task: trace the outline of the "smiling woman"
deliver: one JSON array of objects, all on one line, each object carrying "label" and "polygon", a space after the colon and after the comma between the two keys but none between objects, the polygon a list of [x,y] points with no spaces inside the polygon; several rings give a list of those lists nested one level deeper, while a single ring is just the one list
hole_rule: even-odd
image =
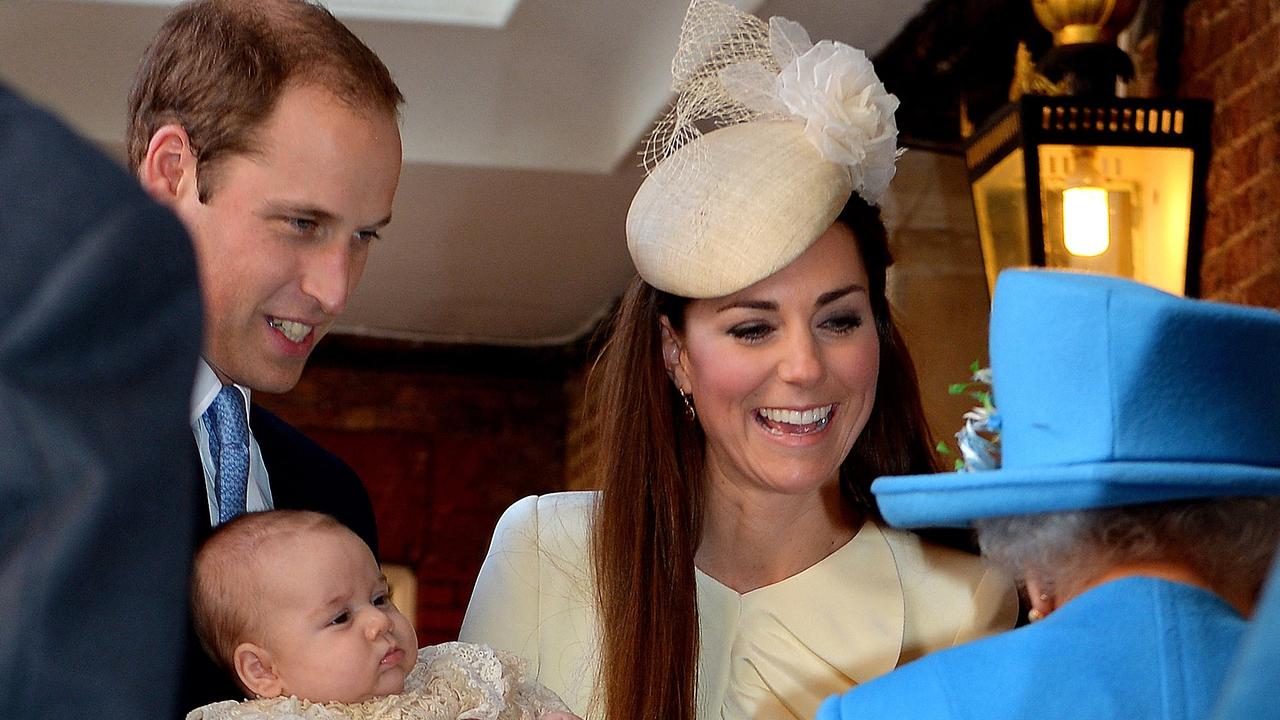
[{"label": "smiling woman", "polygon": [[[828,485],[835,492],[838,469],[865,425],[874,403],[880,350],[866,289],[866,272],[849,228],[836,223],[793,263],[782,270],[726,298],[691,300],[675,328],[670,317],[662,317],[665,365],[680,392],[694,400],[700,426],[708,438],[704,477],[735,506],[758,494],[773,492],[817,502],[813,484]],[[794,569],[775,572],[757,567],[762,577],[731,583],[746,591],[794,574]],[[745,551],[743,538],[737,537],[730,542]]]},{"label": "smiling woman", "polygon": [[[813,43],[797,24],[775,17],[769,25],[712,0],[694,0],[673,67],[681,96],[649,144],[650,174],[634,198],[627,221],[629,250],[639,272],[621,301],[605,350],[590,379],[591,416],[599,422],[599,493],[568,493],[521,500],[501,519],[464,622],[462,638],[524,654],[541,680],[583,716],[618,718],[809,718],[824,697],[877,676],[927,652],[1013,624],[1014,586],[1001,574],[984,570],[977,558],[883,526],[868,486],[877,476],[935,471],[912,365],[884,294],[891,257],[876,202],[894,173],[896,99],[884,91],[862,52],[834,42]],[[728,126],[701,135],[697,123],[711,117]]]}]

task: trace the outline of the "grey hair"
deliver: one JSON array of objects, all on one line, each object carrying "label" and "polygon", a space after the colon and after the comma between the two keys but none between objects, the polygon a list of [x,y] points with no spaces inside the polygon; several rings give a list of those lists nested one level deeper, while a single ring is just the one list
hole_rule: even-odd
[{"label": "grey hair", "polygon": [[1202,577],[1221,595],[1237,594],[1256,598],[1280,540],[1280,497],[1245,497],[1172,502],[982,519],[975,522],[982,554],[989,561],[1022,580],[1032,573],[1050,591],[1070,597],[1111,569],[1122,564],[1161,561],[1183,562]]}]

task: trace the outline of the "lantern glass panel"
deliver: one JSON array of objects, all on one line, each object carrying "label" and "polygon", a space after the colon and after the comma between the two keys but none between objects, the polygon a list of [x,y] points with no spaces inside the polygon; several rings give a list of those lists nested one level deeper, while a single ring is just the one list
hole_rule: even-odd
[{"label": "lantern glass panel", "polygon": [[1029,266],[1029,236],[1023,164],[1023,150],[1019,147],[1002,159],[989,170],[972,183],[973,195],[984,264],[990,292],[994,292],[995,278],[1003,268]]},{"label": "lantern glass panel", "polygon": [[[1058,145],[1039,146],[1040,187],[1046,266],[1090,271],[1129,277],[1179,295],[1185,290],[1192,179],[1193,153],[1188,148]],[[1106,227],[1105,239],[1094,237],[1092,245],[1105,245],[1105,251],[1088,256],[1072,252],[1068,247],[1080,247],[1079,238],[1070,244],[1065,228],[1081,225],[1064,214],[1064,191],[1073,188],[1093,188],[1105,190],[1107,205],[1105,223],[1098,222],[1094,227]]]}]

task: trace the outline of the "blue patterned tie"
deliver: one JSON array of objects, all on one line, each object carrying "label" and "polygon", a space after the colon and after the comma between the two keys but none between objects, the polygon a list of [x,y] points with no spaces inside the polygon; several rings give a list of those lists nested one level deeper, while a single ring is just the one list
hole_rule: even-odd
[{"label": "blue patterned tie", "polygon": [[244,397],[236,387],[228,385],[222,388],[202,417],[209,434],[210,451],[215,467],[215,488],[218,499],[218,525],[246,512],[246,498],[249,464],[248,433]]}]

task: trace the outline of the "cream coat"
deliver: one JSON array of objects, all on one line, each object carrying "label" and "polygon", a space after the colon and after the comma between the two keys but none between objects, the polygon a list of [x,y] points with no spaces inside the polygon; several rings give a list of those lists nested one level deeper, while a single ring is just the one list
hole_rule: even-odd
[{"label": "cream coat", "polygon": [[[699,571],[696,575],[702,647],[698,688],[698,718],[812,719],[822,699],[883,674],[926,653],[1012,627],[1017,611],[1013,583],[968,554],[923,543],[916,535],[868,523],[846,545],[812,567],[784,581],[741,595]],[[531,677],[558,693],[575,713],[593,718],[592,698],[598,667],[598,635],[587,543],[595,493],[562,493],[519,500],[501,517],[467,611],[460,640],[482,642],[526,657]]]}]

